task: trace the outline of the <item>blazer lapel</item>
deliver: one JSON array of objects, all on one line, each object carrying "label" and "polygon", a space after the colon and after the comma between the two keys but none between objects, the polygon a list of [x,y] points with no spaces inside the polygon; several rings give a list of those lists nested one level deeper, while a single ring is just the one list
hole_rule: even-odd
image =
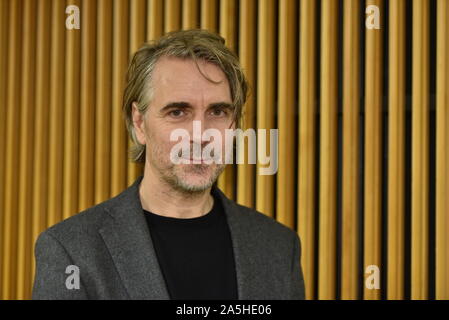
[{"label": "blazer lapel", "polygon": [[124,285],[131,299],[149,299],[153,300],[170,298],[167,289],[157,258],[148,227],[142,209],[138,191],[138,188],[143,176],[140,176],[131,186],[111,201],[107,209],[111,217],[99,231],[105,242]]},{"label": "blazer lapel", "polygon": [[243,300],[255,299],[255,294],[259,285],[255,275],[255,270],[257,270],[257,266],[255,266],[250,258],[254,253],[252,249],[251,240],[248,236],[248,230],[251,226],[245,224],[244,213],[240,212],[239,208],[235,202],[229,199],[216,187],[216,191],[221,199],[228,223],[230,231],[235,260],[237,283],[238,295],[238,299]]}]

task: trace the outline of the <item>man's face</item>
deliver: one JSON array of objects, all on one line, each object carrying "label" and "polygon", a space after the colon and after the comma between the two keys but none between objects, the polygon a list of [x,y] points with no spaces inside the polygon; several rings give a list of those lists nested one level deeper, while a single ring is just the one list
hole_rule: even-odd
[{"label": "man's face", "polygon": [[193,60],[168,57],[162,57],[157,63],[153,72],[152,84],[153,97],[143,118],[133,105],[133,118],[137,137],[140,143],[146,145],[146,166],[156,175],[175,189],[185,192],[200,192],[210,188],[224,168],[224,164],[211,163],[189,164],[175,164],[170,158],[171,149],[180,141],[170,141],[170,134],[177,129],[183,129],[189,132],[191,154],[186,156],[192,163],[193,155],[193,144],[200,145],[203,149],[210,141],[194,140],[193,129],[193,120],[201,125],[201,134],[208,129],[216,129],[221,133],[224,148],[225,129],[234,128],[233,119],[233,110],[229,84],[225,75],[221,69],[213,64],[201,60],[197,61],[202,72],[217,83],[211,82],[201,74]]}]

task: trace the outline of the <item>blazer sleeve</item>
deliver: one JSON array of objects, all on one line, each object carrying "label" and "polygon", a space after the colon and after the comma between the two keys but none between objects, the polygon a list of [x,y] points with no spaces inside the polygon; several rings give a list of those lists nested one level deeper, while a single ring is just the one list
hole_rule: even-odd
[{"label": "blazer sleeve", "polygon": [[291,300],[305,300],[305,288],[303,274],[301,266],[301,247],[300,240],[296,232],[295,233],[294,237],[292,269],[291,293]]},{"label": "blazer sleeve", "polygon": [[[40,234],[36,242],[35,247],[36,270],[32,295],[32,299],[37,300],[49,300],[60,299],[64,300],[81,299],[86,299],[88,298],[84,287],[80,279],[79,284],[79,288],[70,289],[66,286],[66,282],[71,273],[66,274],[66,270],[68,266],[73,264],[69,255],[65,249],[58,240],[51,235],[48,231]],[[80,269],[80,278],[82,273]]]}]

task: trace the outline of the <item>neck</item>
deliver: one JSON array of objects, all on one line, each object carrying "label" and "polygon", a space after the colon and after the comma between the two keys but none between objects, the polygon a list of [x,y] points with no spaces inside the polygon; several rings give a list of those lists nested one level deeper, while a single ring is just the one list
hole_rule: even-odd
[{"label": "neck", "polygon": [[139,187],[139,194],[142,206],[144,210],[163,216],[169,217],[186,219],[199,217],[206,214],[212,209],[213,203],[213,198],[210,192],[211,187],[202,192],[196,193],[181,192],[175,189],[157,175],[146,164],[143,178]]}]

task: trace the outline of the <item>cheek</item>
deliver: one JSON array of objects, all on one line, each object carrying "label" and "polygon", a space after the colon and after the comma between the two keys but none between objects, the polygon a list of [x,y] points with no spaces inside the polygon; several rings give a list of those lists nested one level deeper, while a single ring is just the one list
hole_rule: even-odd
[{"label": "cheek", "polygon": [[218,128],[217,128],[220,132],[222,136],[223,145],[225,143],[226,139],[226,133],[228,132],[232,133],[235,129],[235,126],[230,126],[230,123],[226,123],[228,124],[224,124]]},{"label": "cheek", "polygon": [[170,141],[171,130],[166,128],[160,127],[158,129],[156,125],[155,128],[156,130],[151,131],[150,134],[150,145],[152,145],[154,149],[158,149],[159,152],[168,156],[171,149],[173,145],[174,145],[178,142],[174,141]]}]

